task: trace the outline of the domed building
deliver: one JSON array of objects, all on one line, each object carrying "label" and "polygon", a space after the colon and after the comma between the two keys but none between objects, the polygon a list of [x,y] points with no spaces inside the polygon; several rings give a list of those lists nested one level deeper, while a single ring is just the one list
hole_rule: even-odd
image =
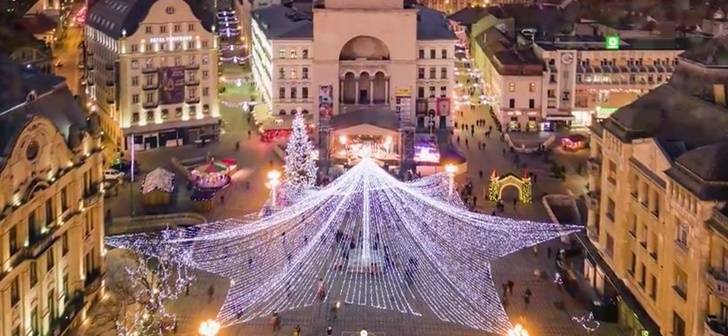
[{"label": "domed building", "polygon": [[0,335],[62,335],[70,325],[81,323],[86,317],[87,310],[103,295],[102,277],[104,268],[102,256],[104,231],[103,218],[101,132],[97,115],[87,117],[79,107],[63,78],[37,72],[0,58],[0,112],[0,299]]},{"label": "domed building", "polygon": [[454,85],[455,38],[444,13],[400,0],[328,0],[316,2],[310,12],[283,5],[272,5],[252,12],[252,64],[254,78],[264,101],[254,112],[264,135],[285,134],[293,114],[300,112],[308,116],[317,130],[322,161],[337,160],[337,155],[343,151],[350,153],[353,147],[370,149],[382,155],[404,159],[405,148],[411,148],[415,132],[431,132],[438,129],[447,130],[453,126],[450,100]]}]

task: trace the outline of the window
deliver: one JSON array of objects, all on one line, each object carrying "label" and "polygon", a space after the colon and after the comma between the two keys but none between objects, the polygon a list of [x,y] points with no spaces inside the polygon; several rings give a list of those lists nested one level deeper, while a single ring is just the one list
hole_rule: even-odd
[{"label": "window", "polygon": [[609,160],[608,165],[608,171],[607,180],[611,183],[616,185],[617,164],[613,161]]},{"label": "window", "polygon": [[297,89],[296,87],[292,87],[291,90],[290,98],[295,99],[297,98]]},{"label": "window", "polygon": [[139,103],[139,95],[137,94],[133,94],[132,97],[132,103],[135,104]]},{"label": "window", "polygon": [[68,275],[67,273],[63,275],[62,282],[62,296],[66,298],[68,300],[69,291],[68,284],[69,286]]},{"label": "window", "polygon": [[642,289],[645,289],[646,281],[646,267],[644,263],[641,263],[640,270],[640,278],[638,283]]},{"label": "window", "polygon": [[423,49],[419,49],[419,53],[418,55],[419,59],[424,59],[425,57],[425,50]]},{"label": "window", "polygon": [[509,108],[515,108],[515,100],[516,99],[513,98],[509,99]]},{"label": "window", "polygon": [[39,328],[38,330],[39,325],[38,314],[38,308],[39,307],[35,306],[31,309],[31,324],[30,328],[33,335],[38,334],[39,334]]},{"label": "window", "polygon": [[53,208],[53,200],[54,199],[50,198],[45,202],[45,214],[46,226],[50,226],[53,221],[55,220],[55,216]]},{"label": "window", "polygon": [[29,273],[30,287],[32,288],[38,281],[37,263],[34,261],[30,263],[29,268]]},{"label": "window", "polygon": [[303,67],[302,70],[302,79],[308,79],[309,77],[309,69],[307,67]]},{"label": "window", "polygon": [[634,237],[636,237],[637,227],[637,218],[635,214],[631,212],[627,212],[627,219],[629,227],[629,233]]},{"label": "window", "polygon": [[177,107],[175,110],[175,117],[177,118],[181,118],[183,113],[181,107]]},{"label": "window", "polygon": [[154,101],[154,94],[151,92],[147,92],[145,97],[146,99],[146,103],[152,104]]},{"label": "window", "polygon": [[686,300],[687,297],[687,274],[675,264],[674,277],[674,284],[673,288],[679,296]]},{"label": "window", "polygon": [[150,122],[154,120],[154,112],[152,111],[147,111],[146,114],[146,121],[148,121]]},{"label": "window", "polygon": [[672,335],[675,336],[685,336],[685,331],[686,329],[684,320],[675,312],[673,310],[673,326]]},{"label": "window", "polygon": [[555,95],[555,91],[552,89],[548,89],[547,92],[547,97],[550,98],[556,98]]},{"label": "window", "polygon": [[508,84],[508,88],[509,92],[515,92],[515,83],[511,82],[509,83]]},{"label": "window", "polygon": [[628,272],[629,275],[634,276],[636,268],[636,256],[634,252],[630,252],[630,262]]},{"label": "window", "polygon": [[48,296],[47,305],[51,320],[55,320],[57,316],[55,294],[53,289],[52,288],[49,292]]},{"label": "window", "polygon": [[614,254],[614,241],[613,237],[609,234],[607,232],[606,239],[606,251],[607,255],[611,258],[613,258]]},{"label": "window", "polygon": [[302,50],[302,54],[301,58],[304,59],[308,59],[308,49],[304,49]]},{"label": "window", "polygon": [[424,79],[425,77],[425,69],[423,68],[418,68],[418,79]]},{"label": "window", "polygon": [[424,98],[425,96],[424,87],[418,87],[418,98]]},{"label": "window", "polygon": [[447,55],[447,49],[442,49],[441,52],[441,57],[442,59],[446,59],[448,58]]},{"label": "window", "polygon": [[190,23],[189,25],[188,23],[188,28],[186,29],[190,32],[193,32],[195,29],[195,25]]},{"label": "window", "polygon": [[[178,42],[174,42],[174,50],[181,50],[182,48],[182,42],[180,41],[176,41]],[[174,64],[178,66],[180,65],[178,64]]]},{"label": "window", "polygon": [[279,68],[279,79],[285,79],[285,69],[283,68]]},{"label": "window", "polygon": [[655,275],[650,275],[649,294],[650,298],[654,301],[656,301],[657,285],[657,280]]},{"label": "window", "polygon": [[131,85],[136,87],[137,86],[139,85],[139,77],[137,76],[132,76],[131,83]]},{"label": "window", "polygon": [[203,70],[205,71],[202,71],[202,78],[203,80],[207,80],[209,76],[209,72],[207,70]]},{"label": "window", "polygon": [[285,99],[285,89],[286,88],[283,87],[279,88],[279,99]]},{"label": "window", "polygon": [[436,50],[434,49],[430,49],[430,59],[435,59],[436,57]]},{"label": "window", "polygon": [[132,122],[135,123],[139,122],[139,114],[138,112],[134,112],[132,115]]},{"label": "window", "polygon": [[13,328],[12,332],[12,336],[21,336],[20,330],[20,326],[17,326]]},{"label": "window", "polygon": [[68,236],[68,232],[64,232],[64,233],[62,236],[62,255],[64,256],[68,253],[69,249],[69,243]]},{"label": "window", "polygon": [[159,28],[159,32],[162,33],[166,33],[167,29],[165,28],[168,28],[164,25],[161,25]]},{"label": "window", "polygon": [[[209,42],[207,40],[203,40],[201,43],[201,47],[204,48],[208,48]],[[207,63],[202,63],[205,64]]]},{"label": "window", "polygon": [[68,202],[67,191],[66,187],[63,187],[61,190],[61,195],[60,193],[61,200],[61,204],[62,212],[66,212],[64,211],[68,210]]},{"label": "window", "polygon": [[684,248],[688,248],[688,242],[689,228],[685,223],[679,222],[678,222],[676,226],[676,241],[678,245]]},{"label": "window", "polygon": [[169,111],[167,109],[163,109],[161,112],[161,119],[163,120],[167,120],[169,117]]},{"label": "window", "polygon": [[173,27],[174,32],[181,32],[181,25],[179,24],[175,24]]},{"label": "window", "polygon": [[20,298],[20,294],[19,281],[18,277],[15,277],[12,282],[11,285],[11,295],[10,293],[11,299],[11,306],[14,306],[19,302]]},{"label": "window", "polygon": [[432,67],[430,67],[429,70],[429,79],[435,79],[436,77],[436,68]]},{"label": "window", "polygon": [[302,95],[301,93],[302,99],[308,99],[308,87],[302,87]]},{"label": "window", "polygon": [[280,111],[279,109],[279,115],[286,115],[286,111],[285,109],[281,109]]},{"label": "window", "polygon": [[49,248],[46,254],[47,270],[48,271],[50,271],[53,267],[55,262],[54,258],[53,247]]},{"label": "window", "polygon": [[148,34],[152,34],[152,27],[150,26],[146,26],[145,29],[145,33]]},{"label": "window", "polygon": [[286,55],[286,53],[285,49],[279,49],[278,57],[284,59],[285,59]]},{"label": "window", "polygon": [[448,72],[446,67],[442,67],[444,68],[441,68],[441,79],[447,79]]},{"label": "window", "polygon": [[205,97],[209,96],[209,88],[207,87],[203,87],[202,90],[202,96]]},{"label": "window", "polygon": [[614,221],[615,215],[615,202],[609,197],[607,197],[607,201],[606,216],[608,218],[612,221]]},{"label": "window", "polygon": [[529,107],[530,109],[534,109],[535,107],[535,99],[529,99]]},{"label": "window", "polygon": [[297,73],[295,69],[292,69],[291,72],[291,78],[293,79],[297,79],[298,77],[297,78]]},{"label": "window", "polygon": [[131,47],[131,52],[133,53],[137,53],[139,49],[139,45],[137,44],[132,44]]}]

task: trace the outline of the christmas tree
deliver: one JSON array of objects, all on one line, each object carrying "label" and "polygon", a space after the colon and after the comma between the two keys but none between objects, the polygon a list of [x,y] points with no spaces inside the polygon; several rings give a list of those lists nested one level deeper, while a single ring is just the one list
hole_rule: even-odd
[{"label": "christmas tree", "polygon": [[315,184],[317,168],[313,152],[314,148],[308,136],[304,119],[302,113],[297,113],[293,121],[292,130],[286,149],[285,168],[285,184],[288,195],[295,195],[299,191],[311,187]]}]

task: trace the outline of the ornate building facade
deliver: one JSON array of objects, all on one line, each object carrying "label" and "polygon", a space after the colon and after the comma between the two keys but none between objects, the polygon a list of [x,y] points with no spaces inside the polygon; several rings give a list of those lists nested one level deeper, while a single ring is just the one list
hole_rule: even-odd
[{"label": "ornate building facade", "polygon": [[4,94],[0,102],[0,265],[0,334],[8,336],[62,334],[71,325],[85,319],[88,310],[103,294],[102,276],[104,272],[103,254],[104,244],[101,135],[97,116],[88,120],[75,101],[63,78],[37,73],[4,61],[0,65],[0,75],[7,80],[0,87]]},{"label": "ornate building facade", "polygon": [[676,70],[670,81],[617,111],[604,121],[591,127],[591,157],[589,161],[589,180],[587,237],[584,241],[587,252],[584,274],[605,302],[613,302],[617,304],[620,325],[634,333],[647,331],[651,334],[683,336],[694,335],[716,336],[725,334],[728,324],[728,164],[728,107],[726,103],[728,38],[722,37],[680,55]]}]

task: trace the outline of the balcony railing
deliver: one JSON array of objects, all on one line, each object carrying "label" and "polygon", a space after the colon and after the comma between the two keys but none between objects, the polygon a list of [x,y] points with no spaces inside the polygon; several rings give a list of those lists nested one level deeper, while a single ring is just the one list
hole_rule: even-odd
[{"label": "balcony railing", "polygon": [[102,274],[99,269],[95,269],[86,275],[86,279],[84,281],[84,290],[87,295],[92,293],[96,291],[100,287],[102,278]]},{"label": "balcony railing", "polygon": [[185,82],[186,85],[189,86],[195,86],[200,84],[200,80],[198,79],[187,79]]},{"label": "balcony railing", "polygon": [[141,105],[145,108],[156,108],[159,104],[159,102],[157,101],[146,101]]},{"label": "balcony railing", "polygon": [[142,68],[142,73],[153,73],[157,72],[157,68],[155,67],[150,66],[146,66]]},{"label": "balcony railing", "polygon": [[197,63],[193,63],[195,64],[189,64],[185,66],[185,68],[190,70],[199,69],[200,65]]},{"label": "balcony railing", "polygon": [[147,83],[142,86],[143,90],[154,90],[158,89],[158,83],[153,83],[151,84]]},{"label": "balcony railing", "polygon": [[101,196],[100,184],[98,183],[93,183],[84,193],[84,205],[85,207],[89,207],[95,205],[99,200]]},{"label": "balcony railing", "polygon": [[716,316],[710,315],[705,318],[704,324],[704,336],[723,336],[728,335],[728,325],[724,322],[719,319]]},{"label": "balcony railing", "polygon": [[189,97],[187,98],[186,99],[186,103],[189,104],[193,104],[201,102],[199,97]]},{"label": "balcony railing", "polygon": [[712,293],[724,301],[728,301],[728,274],[724,271],[719,269],[713,268],[709,268],[706,274],[706,280],[708,288],[712,291]]}]

